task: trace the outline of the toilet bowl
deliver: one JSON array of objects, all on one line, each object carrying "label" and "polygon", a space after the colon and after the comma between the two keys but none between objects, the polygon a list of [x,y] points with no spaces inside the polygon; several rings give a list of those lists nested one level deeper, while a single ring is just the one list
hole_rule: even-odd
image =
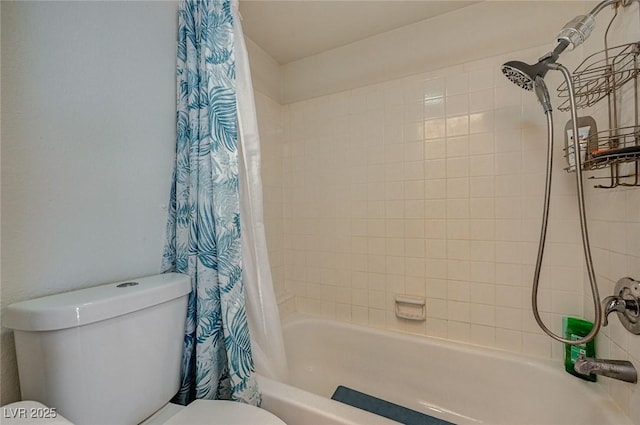
[{"label": "toilet bowl", "polygon": [[[21,418],[3,418],[2,423],[53,425],[205,425],[286,425],[283,421],[265,410],[237,402],[225,401],[197,400],[185,407],[169,403],[180,387],[180,370],[188,294],[191,290],[191,278],[175,272],[123,282],[118,282],[17,303],[7,307],[3,325],[14,330],[19,377],[23,400],[36,400],[44,405],[20,405],[13,408],[38,408],[58,414],[53,418],[28,418],[34,422],[18,422]],[[23,410],[4,410],[9,415]]]}]

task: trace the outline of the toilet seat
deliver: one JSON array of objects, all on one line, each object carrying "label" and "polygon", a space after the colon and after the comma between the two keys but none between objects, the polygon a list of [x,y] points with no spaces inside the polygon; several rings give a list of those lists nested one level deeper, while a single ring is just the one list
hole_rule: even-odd
[{"label": "toilet seat", "polygon": [[214,400],[196,400],[182,409],[175,415],[170,418],[164,425],[276,425],[286,425],[283,421],[271,413],[263,409],[242,403],[230,401]]}]

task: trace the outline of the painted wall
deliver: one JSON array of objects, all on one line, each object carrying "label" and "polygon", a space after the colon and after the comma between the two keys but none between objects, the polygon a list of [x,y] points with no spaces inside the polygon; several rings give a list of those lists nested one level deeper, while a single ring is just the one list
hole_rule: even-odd
[{"label": "painted wall", "polygon": [[[87,286],[159,272],[165,235],[166,213],[175,139],[175,42],[177,26],[177,2],[2,2],[2,283],[2,307],[21,300]],[[2,404],[18,400],[19,394],[12,333],[2,328]]]}]

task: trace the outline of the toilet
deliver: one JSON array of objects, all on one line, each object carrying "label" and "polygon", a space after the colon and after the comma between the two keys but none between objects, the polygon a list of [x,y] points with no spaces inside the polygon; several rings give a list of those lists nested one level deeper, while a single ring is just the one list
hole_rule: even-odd
[{"label": "toilet", "polygon": [[[15,417],[3,417],[3,424],[80,425],[286,425],[283,421],[265,410],[237,402],[225,401],[197,400],[185,407],[169,403],[179,388],[183,337],[188,294],[191,290],[190,277],[182,274],[169,273],[123,282],[118,282],[17,303],[7,307],[3,322],[4,326],[14,330],[22,399],[29,400],[2,407],[5,413],[9,412]],[[17,412],[28,411],[38,405],[42,412],[55,412],[55,418],[19,418]]]}]

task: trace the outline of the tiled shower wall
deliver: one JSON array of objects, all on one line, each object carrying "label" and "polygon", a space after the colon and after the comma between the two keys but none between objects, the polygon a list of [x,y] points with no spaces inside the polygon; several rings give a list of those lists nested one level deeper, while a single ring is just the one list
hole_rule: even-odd
[{"label": "tiled shower wall", "polygon": [[[531,93],[522,91],[500,75],[500,65],[507,59],[539,57],[549,46],[440,70],[296,103],[285,106],[288,132],[284,152],[284,250],[285,288],[295,294],[297,311],[383,328],[397,329],[547,357],[561,353],[533,322],[529,299],[541,214],[546,130],[543,112]],[[544,318],[558,333],[562,315],[582,315],[582,260],[574,191],[570,175],[558,174],[555,181],[552,215],[540,303]],[[426,297],[426,321],[408,321],[395,318],[395,295],[401,294]]]}]

